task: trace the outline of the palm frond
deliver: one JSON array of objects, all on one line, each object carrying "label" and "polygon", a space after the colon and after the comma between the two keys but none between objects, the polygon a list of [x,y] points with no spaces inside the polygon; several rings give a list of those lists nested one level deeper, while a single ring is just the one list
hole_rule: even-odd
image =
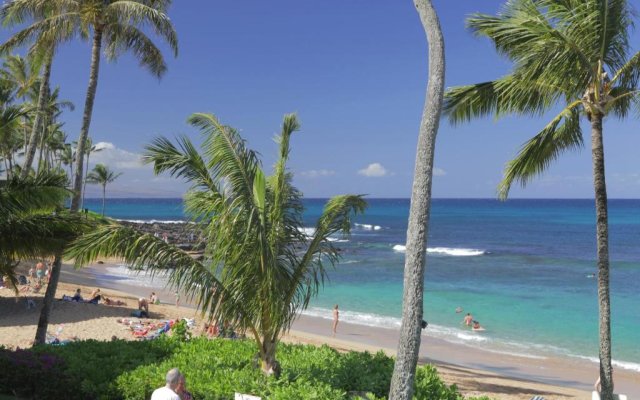
[{"label": "palm frond", "polygon": [[581,103],[576,101],[563,110],[542,130],[525,144],[514,159],[507,164],[503,179],[498,188],[499,198],[506,199],[514,181],[519,181],[523,187],[534,177],[546,170],[552,161],[556,159],[565,151],[582,147],[583,141],[582,132],[580,126],[580,113],[578,108]]},{"label": "palm frond", "polygon": [[117,24],[111,24],[105,33],[106,43],[105,53],[110,60],[114,60],[128,51],[131,51],[142,67],[146,68],[154,75],[160,78],[167,70],[167,66],[161,51],[156,46],[150,38],[134,26]]},{"label": "palm frond", "polygon": [[563,89],[538,80],[529,80],[513,75],[508,75],[495,81],[485,82],[477,84],[457,87],[448,89],[445,95],[443,109],[451,123],[455,124],[468,121],[473,118],[493,115],[497,118],[509,114],[540,116],[561,98]]}]

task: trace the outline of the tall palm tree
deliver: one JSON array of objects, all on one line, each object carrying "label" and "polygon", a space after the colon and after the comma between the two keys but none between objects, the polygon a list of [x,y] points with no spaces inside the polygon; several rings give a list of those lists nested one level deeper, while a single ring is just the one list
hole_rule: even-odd
[{"label": "tall palm tree", "polygon": [[413,0],[427,37],[429,62],[428,81],[417,147],[410,211],[408,225],[405,261],[403,299],[403,313],[396,361],[392,378],[389,397],[390,400],[412,400],[416,368],[420,349],[423,314],[424,274],[429,223],[435,144],[441,113],[444,88],[445,66],[444,41],[437,13],[430,0]]},{"label": "tall palm tree", "polygon": [[500,198],[506,198],[513,183],[517,182],[523,185],[546,170],[550,163],[566,151],[578,149],[583,146],[583,134],[580,123],[583,116],[590,125],[596,213],[599,321],[599,340],[600,375],[603,399],[612,400],[612,387],[609,278],[608,219],[603,140],[603,122],[607,116],[622,118],[627,116],[632,105],[639,101],[640,52],[630,56],[629,33],[633,23],[633,12],[625,0],[512,0],[495,16],[479,14],[470,17],[467,23],[476,35],[489,38],[500,52],[514,63],[512,72],[494,81],[450,89],[446,95],[445,110],[452,122],[457,123],[492,114],[498,117],[509,114],[539,116],[560,104],[563,108],[541,131],[524,144],[517,156],[507,164],[503,180],[498,189]]},{"label": "tall palm tree", "polygon": [[9,177],[13,174],[14,168],[13,162],[15,153],[21,148],[21,118],[26,115],[25,109],[20,105],[13,104],[15,86],[5,81],[0,84],[0,156],[5,160],[7,177]]},{"label": "tall palm tree", "polygon": [[102,216],[104,216],[105,208],[106,192],[106,188],[107,184],[111,183],[117,179],[123,173],[116,173],[110,170],[106,165],[102,164],[97,164],[94,168],[88,175],[86,179],[88,183],[93,184],[101,184],[103,193],[102,200]]},{"label": "tall palm tree", "polygon": [[166,138],[159,138],[146,148],[145,160],[153,164],[156,173],[168,172],[175,177],[187,179],[192,185],[185,198],[185,209],[207,239],[204,260],[195,260],[186,252],[151,235],[138,232],[130,228],[114,225],[102,227],[80,238],[68,252],[78,265],[84,265],[103,255],[122,257],[132,266],[147,266],[155,273],[167,273],[172,287],[185,292],[210,319],[231,324],[253,337],[258,345],[262,370],[266,373],[277,372],[276,350],[280,337],[317,292],[326,277],[326,266],[335,264],[339,257],[339,252],[328,239],[331,235],[349,232],[351,214],[364,211],[366,204],[361,196],[345,195],[334,197],[328,201],[312,235],[306,236],[303,229],[301,193],[291,184],[292,176],[286,169],[290,148],[290,136],[300,128],[295,115],[286,115],[278,138],[279,152],[273,175],[266,177],[255,152],[246,148],[244,141],[235,130],[222,124],[212,114],[194,114],[188,120],[203,133],[202,155],[187,137],[179,137],[176,145]]},{"label": "tall palm tree", "polygon": [[98,81],[101,51],[104,45],[107,58],[114,59],[126,51],[131,51],[143,67],[159,78],[166,72],[167,67],[162,53],[141,29],[148,26],[157,36],[166,41],[176,56],[178,50],[177,37],[171,22],[166,13],[171,1],[167,0],[65,0],[65,15],[71,17],[75,25],[81,28],[83,35],[88,35],[92,29],[92,47],[89,80],[81,129],[78,142],[74,183],[74,193],[71,204],[71,211],[77,211],[80,205],[83,180],[85,147],[89,131]]},{"label": "tall palm tree", "polygon": [[16,33],[0,46],[0,54],[5,54],[16,48],[31,43],[30,53],[33,60],[33,65],[42,66],[42,71],[39,88],[39,92],[34,121],[29,138],[21,175],[24,179],[30,172],[34,160],[46,104],[47,95],[50,91],[50,78],[53,59],[57,46],[61,43],[71,38],[75,32],[74,26],[69,23],[69,18],[60,18],[61,8],[65,2],[58,0],[10,0],[0,8],[0,19],[3,25],[11,27],[23,24],[31,20],[32,24]]}]

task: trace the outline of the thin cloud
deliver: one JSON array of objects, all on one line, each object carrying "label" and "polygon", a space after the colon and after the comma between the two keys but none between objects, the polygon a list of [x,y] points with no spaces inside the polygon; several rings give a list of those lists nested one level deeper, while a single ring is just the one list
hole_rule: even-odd
[{"label": "thin cloud", "polygon": [[90,161],[92,165],[99,163],[105,164],[116,169],[144,169],[151,167],[142,163],[142,156],[140,153],[136,153],[120,148],[109,142],[100,142],[95,145],[96,151],[91,154]]},{"label": "thin cloud", "polygon": [[445,176],[447,174],[445,170],[441,168],[434,168],[433,171],[433,176]]},{"label": "thin cloud", "polygon": [[316,178],[329,177],[335,175],[335,171],[331,170],[324,169],[321,169],[317,170],[312,170],[304,171],[300,172],[300,176],[311,179]]}]

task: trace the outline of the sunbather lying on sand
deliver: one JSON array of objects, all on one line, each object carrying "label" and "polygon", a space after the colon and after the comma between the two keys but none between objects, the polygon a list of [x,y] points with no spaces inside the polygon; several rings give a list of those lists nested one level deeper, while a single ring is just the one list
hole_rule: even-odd
[{"label": "sunbather lying on sand", "polygon": [[109,298],[105,297],[103,297],[104,304],[111,306],[119,306],[126,305],[126,302],[119,300],[113,300]]}]

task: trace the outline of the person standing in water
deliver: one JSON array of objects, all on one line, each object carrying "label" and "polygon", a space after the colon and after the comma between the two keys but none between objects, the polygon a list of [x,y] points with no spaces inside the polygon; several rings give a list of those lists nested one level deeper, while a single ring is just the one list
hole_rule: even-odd
[{"label": "person standing in water", "polygon": [[338,305],[337,303],[334,307],[333,312],[333,326],[332,328],[334,338],[335,336],[337,331],[337,327],[339,320],[339,312]]},{"label": "person standing in water", "polygon": [[473,316],[469,313],[468,312],[464,318],[462,323],[469,327],[472,326],[473,318]]}]

